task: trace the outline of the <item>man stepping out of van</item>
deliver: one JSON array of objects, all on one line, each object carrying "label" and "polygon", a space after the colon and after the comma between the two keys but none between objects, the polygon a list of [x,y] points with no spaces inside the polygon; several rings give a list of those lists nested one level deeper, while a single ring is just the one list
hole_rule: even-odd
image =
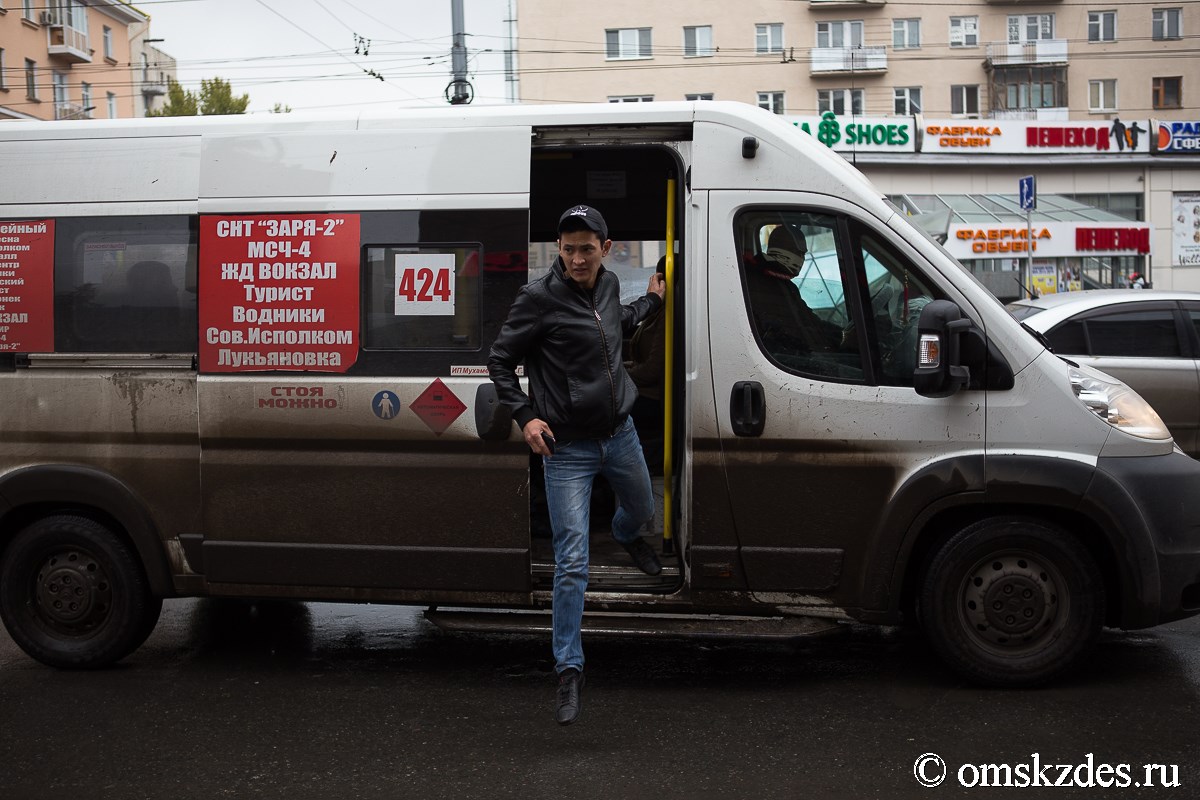
[{"label": "man stepping out of van", "polygon": [[[581,628],[589,559],[589,508],[593,477],[603,473],[619,499],[612,523],[612,534],[643,572],[656,576],[662,568],[653,550],[638,534],[653,515],[653,497],[650,477],[630,412],[637,392],[622,363],[622,340],[644,319],[661,307],[666,288],[662,273],[651,276],[646,295],[627,306],[621,305],[618,277],[600,263],[612,246],[605,220],[596,209],[581,204],[564,211],[558,223],[558,257],[547,275],[522,287],[489,354],[489,373],[502,403],[510,409],[532,451],[542,456],[556,567],[553,592],[553,650],[558,678],[556,719],[560,725],[572,724],[580,713],[584,663]],[[515,370],[524,360],[530,394],[522,392]]]}]

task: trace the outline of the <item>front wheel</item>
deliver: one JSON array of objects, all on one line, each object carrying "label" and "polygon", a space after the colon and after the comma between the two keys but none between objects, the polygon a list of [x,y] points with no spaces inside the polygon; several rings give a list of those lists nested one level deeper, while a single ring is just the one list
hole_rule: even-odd
[{"label": "front wheel", "polygon": [[0,568],[0,616],[13,640],[32,657],[48,665],[63,668],[95,668],[113,663],[136,649],[153,629],[161,609],[161,599],[153,596],[136,554],[120,536],[92,519],[76,516],[60,515],[40,519],[19,532],[5,550]]},{"label": "front wheel", "polygon": [[1028,686],[1046,682],[1076,664],[1093,644],[1103,624],[1105,601],[1103,582],[1093,557],[1081,543],[1058,527],[1031,518],[1005,517],[978,522],[957,533],[936,553],[926,573],[919,597],[921,623],[935,650],[951,667],[973,681],[998,686]]}]

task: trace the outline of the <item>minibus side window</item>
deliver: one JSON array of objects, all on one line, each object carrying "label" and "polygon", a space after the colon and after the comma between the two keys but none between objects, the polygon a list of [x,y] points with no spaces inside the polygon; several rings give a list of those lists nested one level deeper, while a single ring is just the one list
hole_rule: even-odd
[{"label": "minibus side window", "polygon": [[764,352],[780,366],[792,372],[850,382],[864,382],[865,374],[858,337],[845,335],[852,317],[847,309],[844,275],[850,272],[844,250],[840,253],[837,220],[832,215],[784,211],[751,211],[739,216],[737,233],[740,248],[743,284],[755,334]]},{"label": "minibus side window", "polygon": [[106,353],[184,353],[197,351],[197,285],[196,281],[197,219],[188,215],[167,216],[58,218],[55,229],[55,349],[60,352]]},{"label": "minibus side window", "polygon": [[912,270],[905,260],[891,250],[869,231],[863,231],[859,238],[870,301],[870,308],[880,355],[880,384],[912,387],[918,337],[918,324],[921,312],[934,296],[924,280]]},{"label": "minibus side window", "polygon": [[405,349],[477,350],[481,347],[480,282],[483,254],[480,243],[424,245],[404,244],[370,245],[365,248],[366,272],[364,291],[364,326],[363,347],[367,350]]},{"label": "minibus side window", "polygon": [[[753,209],[742,212],[735,223],[741,257],[742,275],[752,327],[763,352],[780,367],[798,374],[842,382],[912,387],[916,359],[917,325],[922,309],[938,295],[908,261],[866,225],[845,216],[797,209]],[[868,320],[862,332],[857,322]]]}]

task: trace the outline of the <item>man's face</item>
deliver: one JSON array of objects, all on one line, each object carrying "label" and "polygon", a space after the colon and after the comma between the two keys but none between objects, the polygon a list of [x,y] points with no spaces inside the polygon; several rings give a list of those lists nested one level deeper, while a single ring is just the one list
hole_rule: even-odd
[{"label": "man's face", "polygon": [[612,244],[611,240],[601,241],[597,232],[587,231],[562,232],[558,241],[559,253],[563,261],[568,276],[583,288],[591,290],[595,286],[602,259],[607,256]]}]

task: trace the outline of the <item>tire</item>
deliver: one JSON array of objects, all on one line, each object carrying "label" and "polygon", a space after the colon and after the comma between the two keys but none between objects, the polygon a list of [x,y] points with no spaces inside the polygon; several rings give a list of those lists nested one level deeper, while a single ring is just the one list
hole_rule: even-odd
[{"label": "tire", "polygon": [[1077,664],[1095,642],[1105,617],[1105,592],[1097,564],[1083,545],[1061,528],[1029,517],[1001,517],[975,523],[952,537],[934,556],[923,580],[918,602],[922,627],[933,648],[950,667],[973,682],[1002,687],[1027,687],[1047,682]]},{"label": "tire", "polygon": [[103,525],[84,517],[61,515],[40,519],[18,533],[3,553],[0,569],[0,616],[13,640],[31,657],[53,667],[83,669],[110,665],[132,652],[150,635],[161,610],[161,598],[154,597],[136,554],[127,542]]}]

